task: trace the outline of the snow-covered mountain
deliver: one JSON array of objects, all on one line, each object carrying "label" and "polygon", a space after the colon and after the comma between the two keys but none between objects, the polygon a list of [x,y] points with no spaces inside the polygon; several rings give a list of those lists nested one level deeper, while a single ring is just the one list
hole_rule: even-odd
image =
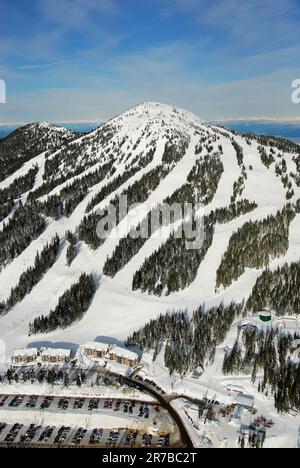
[{"label": "snow-covered mountain", "polygon": [[[57,342],[80,343],[103,336],[125,339],[130,333],[161,313],[178,308],[192,310],[204,302],[210,306],[225,302],[247,300],[266,267],[272,272],[284,265],[299,261],[300,247],[299,234],[300,224],[299,206],[300,190],[300,146],[282,139],[242,135],[209,124],[187,111],[152,102],[138,105],[88,135],[77,135],[67,130],[46,124],[33,124],[19,129],[0,143],[0,201],[0,303],[0,337],[5,340],[9,351],[34,342]],[[183,241],[173,236],[182,222],[168,223],[158,228],[149,239],[133,239],[127,234],[142,223],[152,206],[165,202],[202,202],[205,221],[206,240],[200,250],[185,250]],[[112,202],[117,209],[120,194],[127,195],[130,204],[140,202],[144,209],[132,210],[119,223],[117,237],[113,229],[110,237],[104,241],[97,236],[96,227],[100,217],[97,211]],[[67,309],[68,298],[63,294],[79,281],[82,273],[92,274],[97,288],[90,304],[82,300],[82,312],[66,322],[61,317]],[[265,297],[261,297],[262,286],[249,303],[249,307],[272,304],[274,300],[264,288]],[[49,316],[51,311],[56,311],[49,323],[43,322],[35,336],[29,336],[29,327],[37,318]],[[283,309],[292,305],[280,302]],[[59,244],[55,243],[55,236],[59,236]],[[298,295],[296,286],[294,306]]]},{"label": "snow-covered mountain", "polygon": [[[58,127],[46,122],[41,123],[32,123],[16,130],[10,135],[1,141],[0,158],[1,167],[0,180],[4,180],[8,176],[20,169],[24,163],[31,160],[39,155],[43,151],[59,148],[64,144],[76,138],[77,134],[62,127]],[[11,183],[9,179],[7,183]]]}]

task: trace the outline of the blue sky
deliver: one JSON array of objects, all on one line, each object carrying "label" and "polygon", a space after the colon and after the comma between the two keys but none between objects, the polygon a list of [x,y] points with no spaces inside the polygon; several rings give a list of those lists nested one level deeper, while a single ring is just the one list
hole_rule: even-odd
[{"label": "blue sky", "polygon": [[300,77],[300,0],[38,0],[0,0],[0,77],[7,83],[7,104],[0,104],[0,122],[24,122],[40,120],[57,121],[103,121],[142,101],[153,100],[184,107],[207,119],[253,118],[300,118],[300,106],[291,102],[291,82]]}]

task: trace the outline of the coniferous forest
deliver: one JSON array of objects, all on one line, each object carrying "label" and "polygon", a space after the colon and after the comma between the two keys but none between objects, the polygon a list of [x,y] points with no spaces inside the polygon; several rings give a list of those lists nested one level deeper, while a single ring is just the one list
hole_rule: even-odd
[{"label": "coniferous forest", "polygon": [[[69,217],[78,205],[86,196],[90,187],[102,181],[111,172],[114,161],[110,161],[102,166],[94,172],[92,172],[82,177],[67,185],[60,191],[59,195],[52,195],[42,202],[36,201],[37,209],[47,216],[50,216],[55,219],[58,219],[63,216]],[[38,188],[37,191],[33,192],[29,199],[33,199],[37,196],[40,196],[40,192]]]},{"label": "coniferous forest", "polygon": [[8,311],[16,304],[25,298],[25,297],[42,278],[47,271],[52,267],[56,260],[59,251],[59,247],[60,241],[58,236],[56,235],[49,244],[44,247],[40,254],[37,253],[33,267],[31,267],[24,272],[20,277],[19,281],[16,287],[12,288],[11,293],[6,303],[5,311]]},{"label": "coniferous forest", "polygon": [[[186,236],[185,227],[185,222],[180,228],[180,235],[173,233],[162,247],[147,258],[141,267],[135,274],[133,278],[132,289],[137,290],[148,291],[156,295],[169,294],[184,288],[190,284],[195,279],[199,267],[212,243],[214,230],[214,225],[209,217],[205,217],[203,222],[205,235],[201,248],[187,248],[187,243],[197,240],[196,238],[192,239]],[[196,232],[196,223],[193,218],[193,232]]]},{"label": "coniferous forest", "polygon": [[266,270],[262,274],[258,279],[247,302],[247,308],[251,310],[261,310],[266,307],[276,311],[277,315],[288,314],[300,314],[300,262],[297,262],[290,265],[286,264],[274,271]]},{"label": "coniferous forest", "polygon": [[39,236],[44,230],[46,226],[46,223],[44,219],[37,211],[33,205],[29,204],[24,205],[20,203],[18,208],[15,210],[13,215],[8,222],[4,222],[2,230],[0,232],[0,265],[2,266],[10,262],[27,248],[31,242]]},{"label": "coniferous forest", "polygon": [[147,352],[152,351],[154,361],[164,345],[164,361],[166,366],[171,374],[175,372],[183,376],[188,372],[200,366],[204,369],[208,363],[213,363],[215,354],[216,346],[220,345],[224,340],[235,318],[242,314],[243,306],[239,304],[232,303],[228,306],[221,305],[207,310],[205,306],[201,306],[192,313],[191,318],[187,312],[181,311],[160,315],[157,319],[152,320],[138,331],[133,333],[127,340],[127,346],[135,346]]},{"label": "coniferous forest", "polygon": [[[175,161],[179,160],[184,156],[187,146],[187,142],[178,147],[175,145],[166,145],[162,159],[163,163],[142,176],[140,180],[138,180],[121,192],[121,196],[127,196],[127,202],[128,210],[134,203],[142,203],[146,201],[149,196],[158,186],[165,177],[170,173]],[[103,211],[104,215],[94,212],[84,217],[79,226],[79,239],[85,242],[94,249],[100,247],[105,240],[99,237],[97,233],[97,228],[98,222],[108,213],[108,207],[104,207]],[[116,209],[117,218],[116,225],[118,225],[121,220],[119,216],[120,212],[119,207],[120,198],[117,194],[110,202]],[[87,208],[89,210],[97,203],[102,200],[104,187]],[[117,188],[109,186],[109,192],[113,191]],[[121,182],[116,179],[118,185]],[[153,157],[152,152],[150,157]]]},{"label": "coniferous forest", "polygon": [[83,318],[85,313],[89,307],[96,290],[95,282],[92,276],[84,273],[80,276],[78,283],[76,283],[60,297],[57,307],[50,312],[48,316],[42,316],[35,319],[29,326],[29,335],[40,333],[47,333],[60,328],[64,329]]},{"label": "coniferous forest", "polygon": [[[246,314],[246,309],[243,304],[232,303],[229,307],[222,305],[209,309],[201,306],[190,316],[187,312],[181,311],[166,314],[152,320],[138,331],[133,333],[127,340],[127,346],[135,346],[146,352],[152,352],[154,362],[160,352],[164,352],[164,363],[170,374],[176,373],[183,376],[195,369],[204,369],[214,363],[216,347],[223,343],[234,321]],[[291,408],[300,410],[300,365],[299,360],[291,360],[292,354],[300,352],[299,343],[300,333],[282,333],[276,328],[260,329],[249,325],[238,328],[238,334],[232,349],[225,349],[222,371],[225,375],[242,374],[251,376],[252,383],[256,383],[259,391],[274,396],[275,406],[278,412],[288,412]]]},{"label": "coniferous forest", "polygon": [[77,246],[77,240],[76,236],[69,231],[66,234],[66,238],[69,244],[66,255],[67,261],[67,265],[70,266],[76,257],[78,252],[77,251],[76,244]]},{"label": "coniferous forest", "polygon": [[231,236],[228,248],[217,271],[217,276],[216,283],[217,287],[223,286],[228,287],[233,281],[238,279],[244,272],[246,268],[258,268],[266,267],[271,259],[284,255],[288,249],[289,243],[289,228],[290,222],[295,218],[295,210],[291,205],[287,205],[283,211],[278,212],[275,216],[271,215],[261,221],[251,221],[246,223]]},{"label": "coniferous forest", "polygon": [[6,188],[0,190],[0,222],[9,215],[11,211],[15,205],[15,199],[19,198],[23,194],[31,190],[34,184],[36,175],[38,171],[38,166],[36,166],[29,170],[26,174],[15,179],[13,183]]},{"label": "coniferous forest", "polygon": [[[61,131],[54,126],[49,124],[45,125],[33,124],[28,124],[16,130],[12,134],[1,140],[0,151],[0,164],[1,168],[0,181],[2,181],[22,167],[24,163],[45,151],[50,152],[75,139],[79,134],[69,131]],[[12,159],[12,154],[17,155]]]},{"label": "coniferous forest", "polygon": [[[290,408],[300,410],[300,365],[299,360],[293,361],[291,358],[294,352],[299,348],[296,339],[299,339],[300,335],[283,333],[276,329],[272,328],[264,330],[260,330],[255,327],[248,326],[240,330],[234,346],[224,355],[223,370],[224,374],[243,374],[251,375],[252,383],[257,383],[259,391],[266,394],[270,393],[274,395],[275,405],[278,412],[287,412]],[[262,378],[258,378],[257,374],[262,373]]]},{"label": "coniferous forest", "polygon": [[[220,160],[218,152],[209,158],[207,154],[203,159],[197,161],[187,178],[187,183],[163,201],[171,207],[173,203],[181,204],[183,209],[185,203],[194,203],[200,202],[207,204],[211,201],[217,189],[220,178],[223,171],[223,166]],[[171,213],[170,218],[163,216],[163,206],[157,206],[151,210],[140,224],[129,233],[127,237],[121,239],[111,258],[108,258],[104,266],[104,274],[112,277],[127,264],[134,255],[136,255],[141,248],[155,231],[160,228],[174,222],[175,213]],[[145,237],[136,233],[146,233]]]},{"label": "coniferous forest", "polygon": [[[201,248],[186,249],[187,243],[191,239],[187,239],[183,223],[180,229],[183,235],[179,237],[176,232],[172,234],[159,250],[155,251],[150,257],[146,259],[140,269],[134,274],[132,286],[133,290],[139,290],[146,291],[159,296],[163,294],[168,294],[185,288],[195,279],[200,265],[212,243],[216,222],[221,224],[230,221],[236,217],[251,211],[256,207],[256,203],[252,203],[247,200],[241,200],[240,202],[234,203],[226,208],[221,208],[211,212],[209,215],[204,217],[203,224],[205,235]],[[127,259],[126,254],[122,253],[120,248],[117,248],[112,259],[108,259],[105,266],[105,272],[108,274],[115,273],[118,264],[120,256]],[[136,243],[129,241],[129,245],[138,247],[143,241],[138,239]],[[135,249],[130,249],[128,254],[135,253]],[[193,222],[193,231],[196,232],[196,226]]]},{"label": "coniferous forest", "polygon": [[125,183],[138,172],[143,168],[147,167],[153,159],[155,151],[151,148],[141,160],[140,164],[135,164],[129,168],[122,174],[118,176],[112,181],[106,185],[96,194],[88,205],[86,211],[89,212],[102,201],[108,196],[115,191]]}]

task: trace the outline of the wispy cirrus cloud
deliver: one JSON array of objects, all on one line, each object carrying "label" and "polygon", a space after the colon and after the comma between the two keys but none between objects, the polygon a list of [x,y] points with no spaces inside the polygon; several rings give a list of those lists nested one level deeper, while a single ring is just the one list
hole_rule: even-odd
[{"label": "wispy cirrus cloud", "polygon": [[211,28],[211,33],[219,38],[221,42],[227,42],[237,38],[243,42],[234,44],[236,48],[242,45],[260,45],[261,47],[285,43],[296,40],[300,36],[300,32],[298,27],[299,21],[299,6],[297,0],[253,0],[249,1],[231,0],[214,0],[210,1],[202,0],[174,0],[167,2],[167,6],[162,9],[163,14],[175,14],[180,11],[187,16],[190,16],[192,22],[205,25]]},{"label": "wispy cirrus cloud", "polygon": [[95,15],[114,15],[118,13],[119,9],[117,3],[113,0],[40,0],[39,7],[42,15],[49,21],[61,25],[65,28],[81,28],[82,26],[86,26],[86,21],[92,21]]},{"label": "wispy cirrus cloud", "polygon": [[[63,59],[68,55],[68,59],[74,58],[75,52],[98,42],[112,44],[115,36],[105,25],[105,19],[115,17],[118,13],[118,6],[114,0],[33,0],[31,15],[29,9],[24,8],[25,2],[15,0],[11,3],[7,0],[1,0],[1,9],[7,14],[8,20],[6,25],[7,31],[5,35],[5,26],[0,31],[0,52],[2,59],[16,57],[25,59],[51,61]],[[17,17],[21,18],[22,24],[19,31],[13,31]],[[14,11],[14,2],[21,6],[18,10]],[[16,19],[12,16],[11,12],[15,13]],[[69,54],[73,49],[72,58]],[[100,28],[98,22],[103,22]],[[30,29],[25,26],[30,24]]]}]

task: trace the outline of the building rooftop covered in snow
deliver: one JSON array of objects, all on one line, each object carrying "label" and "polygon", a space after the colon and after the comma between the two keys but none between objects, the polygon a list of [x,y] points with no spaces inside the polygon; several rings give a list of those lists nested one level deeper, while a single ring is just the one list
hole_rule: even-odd
[{"label": "building rooftop covered in snow", "polygon": [[41,360],[44,362],[55,362],[59,363],[64,362],[69,362],[71,357],[71,352],[69,349],[49,348],[43,348],[40,353]]},{"label": "building rooftop covered in snow", "polygon": [[254,404],[254,396],[249,394],[242,393],[238,393],[235,398],[236,402],[237,405],[246,409],[250,410],[253,408]]},{"label": "building rooftop covered in snow", "polygon": [[278,321],[278,325],[282,328],[290,332],[295,332],[300,331],[300,325],[299,320],[295,317],[281,317]]},{"label": "building rooftop covered in snow", "polygon": [[83,346],[86,348],[93,349],[100,351],[107,351],[109,347],[109,345],[105,343],[99,342],[92,342],[92,341],[87,343]]},{"label": "building rooftop covered in snow", "polygon": [[82,353],[86,356],[91,359],[105,359],[117,362],[117,363],[133,367],[137,365],[139,361],[139,357],[138,354],[127,349],[116,345],[110,345],[106,343],[98,342],[89,342],[84,345],[80,346],[79,354]]},{"label": "building rooftop covered in snow", "polygon": [[81,345],[81,350],[82,348],[84,354],[89,357],[92,358],[104,358],[108,352],[109,346],[108,344],[100,342],[89,342],[82,346]]},{"label": "building rooftop covered in snow", "polygon": [[122,364],[130,365],[132,367],[136,366],[139,362],[139,358],[138,354],[127,349],[116,345],[114,345],[109,349],[109,353],[110,359],[114,360]]},{"label": "building rooftop covered in snow", "polygon": [[297,317],[289,316],[279,316],[274,312],[265,310],[254,312],[251,316],[250,314],[243,318],[238,322],[238,329],[244,329],[250,327],[258,329],[271,328],[279,328],[285,330],[290,333],[295,333],[300,332],[300,321]]},{"label": "building rooftop covered in snow", "polygon": [[37,360],[38,356],[38,349],[36,348],[28,348],[24,349],[19,349],[14,351],[12,358],[12,362],[17,364],[20,363],[31,363]]}]

